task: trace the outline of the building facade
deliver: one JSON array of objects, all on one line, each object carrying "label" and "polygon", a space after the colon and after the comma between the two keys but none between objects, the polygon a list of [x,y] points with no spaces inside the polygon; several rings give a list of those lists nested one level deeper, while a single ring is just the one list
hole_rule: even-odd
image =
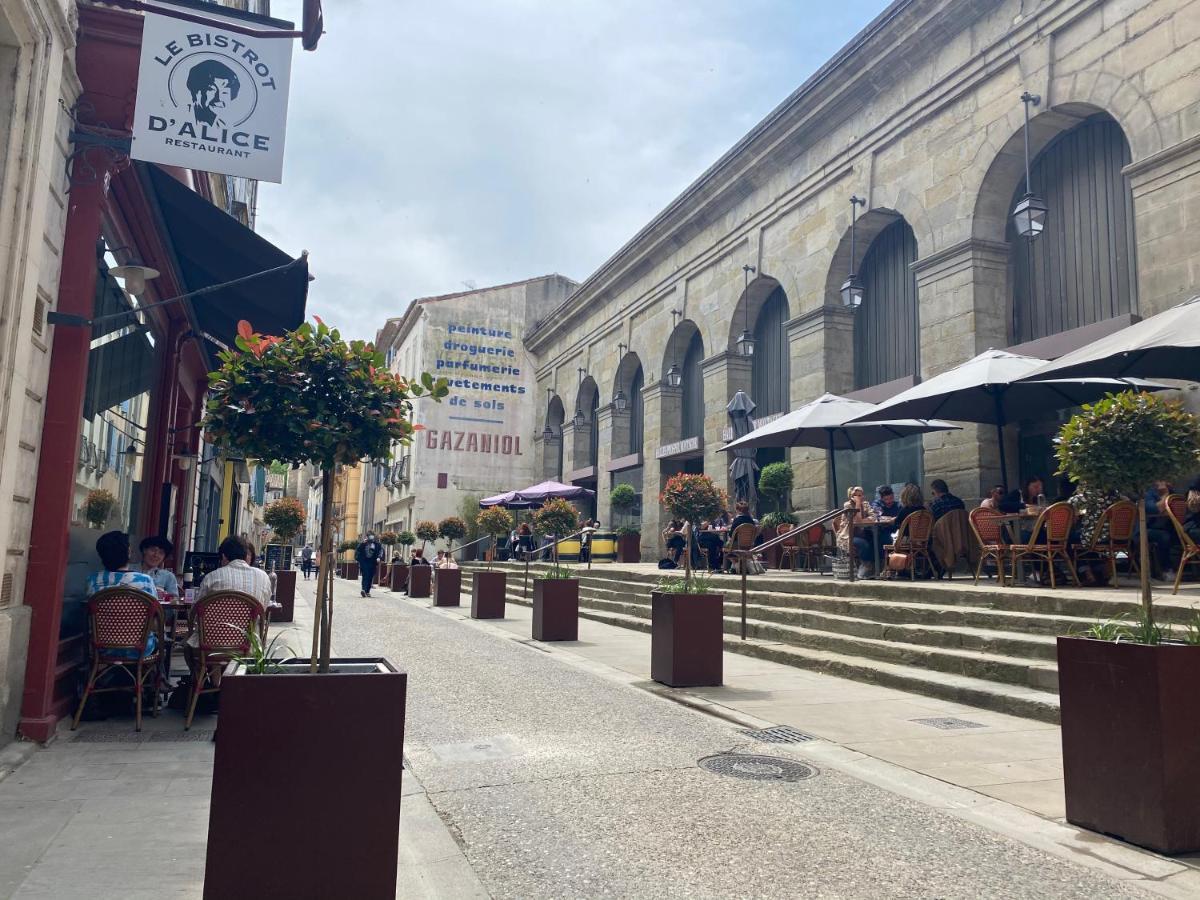
[{"label": "building facade", "polygon": [[[655,497],[675,471],[703,471],[728,486],[728,461],[722,451],[727,403],[738,389],[751,394],[760,422],[830,392],[879,402],[992,346],[1050,358],[1200,293],[1200,4],[1186,0],[897,0],[601,267],[525,340],[538,365],[539,416],[532,431],[542,474],[599,486],[599,517],[608,520],[607,489],[624,479],[643,495],[643,553],[657,553],[661,514]],[[839,485],[944,479],[963,497],[978,497],[999,475],[997,443],[971,427],[899,441],[865,453],[838,456]],[[1056,417],[1011,425],[1005,441],[1022,474],[1049,474]],[[797,473],[793,504],[806,512],[827,507],[824,452],[795,449],[760,455],[759,464],[787,457]],[[1045,231],[1033,242],[1017,234],[1010,214],[1025,192],[1024,92],[1040,98],[1030,110],[1031,187],[1049,206]],[[853,270],[864,284],[865,298],[857,311],[844,307],[838,288]],[[866,200],[858,212],[854,258],[851,254],[852,195]],[[752,357],[739,352],[744,331],[755,339]]]},{"label": "building facade", "polygon": [[522,341],[528,327],[549,315],[579,285],[561,275],[550,275],[510,284],[413,301],[402,318],[390,320],[377,336],[377,347],[386,354],[390,371],[409,377],[425,372],[449,379],[450,395],[440,402],[416,400],[413,421],[421,428],[409,447],[397,447],[390,465],[364,465],[363,525],[379,530],[411,530],[418,520],[438,520],[459,513],[465,498],[476,498],[526,486],[541,479],[531,438],[540,405],[534,360]]}]

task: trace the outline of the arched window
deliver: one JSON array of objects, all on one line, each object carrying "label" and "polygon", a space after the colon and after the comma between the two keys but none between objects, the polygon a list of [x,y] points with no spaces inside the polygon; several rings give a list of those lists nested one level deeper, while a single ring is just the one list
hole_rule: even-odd
[{"label": "arched window", "polygon": [[553,472],[555,480],[561,481],[563,477],[563,449],[564,445],[563,426],[565,419],[565,413],[562,401],[555,395],[549,403],[546,420],[553,434],[553,442],[545,447],[544,451],[554,462]]},{"label": "arched window", "polygon": [[599,438],[598,423],[599,393],[597,389],[592,394],[589,415],[589,441],[587,465],[595,467],[598,463],[598,450]]},{"label": "arched window", "polygon": [[765,301],[759,312],[754,326],[755,353],[752,364],[752,398],[756,406],[756,416],[787,412],[789,408],[789,395],[790,373],[787,334],[784,326],[789,314],[786,293],[780,288],[776,288]]},{"label": "arched window", "polygon": [[697,330],[689,342],[682,366],[682,439],[703,435],[704,413],[704,394],[701,364],[703,357],[703,341]]},{"label": "arched window", "polygon": [[917,279],[910,267],[917,258],[917,243],[911,228],[903,218],[899,218],[876,236],[861,263],[859,274],[864,287],[864,301],[855,314],[854,352],[855,388],[860,389],[913,375],[917,370]]},{"label": "arched window", "polygon": [[[1031,190],[1047,203],[1048,213],[1045,231],[1033,242],[1018,236],[1010,219],[1007,237],[1010,247],[1010,280],[1013,296],[1010,341],[1017,344],[1137,311],[1132,193],[1121,169],[1132,161],[1129,146],[1118,123],[1106,114],[1097,114],[1054,140],[1038,155],[1031,168]],[[1025,194],[1022,178],[1010,208]]]},{"label": "arched window", "polygon": [[644,435],[644,405],[642,393],[644,386],[644,378],[642,369],[639,364],[632,378],[628,399],[630,412],[628,453],[640,453],[643,447]]}]

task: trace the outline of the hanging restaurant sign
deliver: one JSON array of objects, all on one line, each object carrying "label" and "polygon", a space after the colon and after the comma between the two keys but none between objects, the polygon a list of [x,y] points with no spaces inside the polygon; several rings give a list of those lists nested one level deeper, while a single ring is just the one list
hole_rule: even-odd
[{"label": "hanging restaurant sign", "polygon": [[200,24],[147,12],[144,20],[131,156],[140,160],[272,182],[281,182],[292,47],[292,40],[253,37],[220,28],[220,23]]}]

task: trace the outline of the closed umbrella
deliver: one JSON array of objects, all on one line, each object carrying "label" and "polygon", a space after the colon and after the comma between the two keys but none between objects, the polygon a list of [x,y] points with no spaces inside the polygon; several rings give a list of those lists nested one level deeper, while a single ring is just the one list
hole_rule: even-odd
[{"label": "closed umbrella", "polygon": [[[733,451],[733,459],[729,470],[735,486],[735,499],[752,504],[756,503],[755,477],[758,467],[755,461],[756,450],[752,447],[741,447]],[[752,414],[757,406],[744,391],[737,391],[726,408],[730,419],[733,436],[735,440],[749,434],[753,429]]]},{"label": "closed umbrella", "polygon": [[1101,399],[1106,394],[1135,388],[1151,390],[1164,389],[1164,385],[1107,378],[1090,378],[1022,380],[1045,365],[1045,360],[991,348],[965,362],[906,390],[856,419],[863,422],[891,419],[903,416],[924,419],[936,417],[953,421],[994,424],[997,430],[1002,480],[1007,487],[1007,469],[1002,428],[1011,420],[1075,406]]},{"label": "closed umbrella", "polygon": [[1168,378],[1192,381],[1200,380],[1200,295],[1165,311],[1084,346],[1036,369],[1025,377],[1035,379],[1074,377],[1119,377]]},{"label": "closed umbrella", "polygon": [[902,419],[861,423],[854,420],[876,409],[874,404],[826,393],[815,400],[746,435],[725,445],[722,450],[734,452],[742,448],[803,446],[826,449],[830,475],[830,506],[837,505],[836,463],[834,457],[835,450],[861,450],[898,438],[916,434],[955,429],[959,427],[946,422]]}]

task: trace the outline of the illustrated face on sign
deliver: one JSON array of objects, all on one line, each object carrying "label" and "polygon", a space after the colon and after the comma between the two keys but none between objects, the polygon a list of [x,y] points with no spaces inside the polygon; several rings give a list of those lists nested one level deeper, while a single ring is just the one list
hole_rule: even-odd
[{"label": "illustrated face on sign", "polygon": [[224,126],[227,108],[237,97],[240,90],[240,81],[232,69],[220,62],[209,59],[198,64],[191,69],[187,78],[187,86],[192,98],[191,111],[197,122],[212,125]]}]

